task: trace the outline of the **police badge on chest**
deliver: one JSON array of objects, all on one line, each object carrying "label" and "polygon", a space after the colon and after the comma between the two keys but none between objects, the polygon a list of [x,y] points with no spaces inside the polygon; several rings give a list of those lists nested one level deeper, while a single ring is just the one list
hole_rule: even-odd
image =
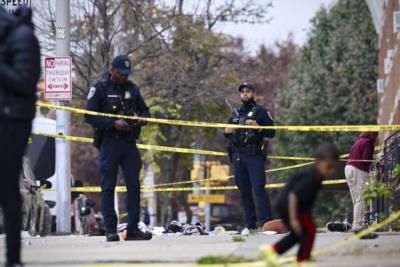
[{"label": "police badge on chest", "polygon": [[131,92],[129,91],[125,91],[125,99],[131,99],[132,97]]}]

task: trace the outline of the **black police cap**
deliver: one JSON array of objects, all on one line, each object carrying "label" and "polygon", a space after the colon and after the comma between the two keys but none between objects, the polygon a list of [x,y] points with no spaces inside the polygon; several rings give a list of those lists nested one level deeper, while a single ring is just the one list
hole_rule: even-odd
[{"label": "black police cap", "polygon": [[131,66],[131,62],[128,56],[126,55],[119,55],[114,58],[112,62],[112,67],[118,71],[121,75],[126,76],[130,75],[132,73]]},{"label": "black police cap", "polygon": [[256,90],[256,88],[254,84],[249,82],[245,82],[241,84],[238,89],[239,91],[240,92],[244,87],[245,89],[245,87],[250,89],[254,91]]}]

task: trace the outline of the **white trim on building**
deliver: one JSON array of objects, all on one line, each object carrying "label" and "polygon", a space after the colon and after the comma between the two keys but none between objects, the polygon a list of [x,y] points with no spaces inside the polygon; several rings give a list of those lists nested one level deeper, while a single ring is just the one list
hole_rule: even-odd
[{"label": "white trim on building", "polygon": [[366,0],[368,6],[377,32],[379,35],[382,31],[382,30],[384,22],[384,14],[385,0]]}]

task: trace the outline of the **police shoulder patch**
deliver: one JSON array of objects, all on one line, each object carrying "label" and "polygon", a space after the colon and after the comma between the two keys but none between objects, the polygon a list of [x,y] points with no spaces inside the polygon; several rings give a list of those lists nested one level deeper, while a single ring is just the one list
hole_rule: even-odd
[{"label": "police shoulder patch", "polygon": [[273,121],[274,120],[270,111],[268,110],[267,109],[267,114],[269,118]]},{"label": "police shoulder patch", "polygon": [[94,96],[96,92],[96,88],[95,87],[91,87],[88,94],[87,99],[88,100],[89,100]]}]

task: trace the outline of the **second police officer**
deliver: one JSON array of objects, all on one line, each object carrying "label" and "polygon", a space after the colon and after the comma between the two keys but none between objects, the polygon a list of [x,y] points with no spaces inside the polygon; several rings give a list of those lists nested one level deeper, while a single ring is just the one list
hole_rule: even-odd
[{"label": "second police officer", "polygon": [[[228,150],[230,158],[234,168],[235,181],[241,193],[242,204],[245,212],[246,229],[253,230],[257,229],[257,215],[261,226],[271,219],[271,211],[269,198],[265,187],[266,183],[265,166],[267,143],[267,138],[273,138],[275,135],[275,130],[271,129],[257,130],[259,129],[243,129],[225,128],[225,136],[229,142]],[[234,110],[228,122],[230,124],[248,125],[257,126],[273,126],[274,123],[269,111],[255,102],[255,87],[253,83],[245,82],[239,86],[239,89],[242,105]],[[256,206],[253,199],[253,190],[256,200]]]},{"label": "second police officer", "polygon": [[[94,128],[95,134],[95,146],[100,150],[99,160],[101,179],[101,186],[102,210],[105,222],[107,241],[119,241],[119,237],[117,233],[118,218],[114,208],[114,194],[117,181],[118,171],[119,166],[121,166],[126,180],[127,192],[128,227],[127,230],[126,240],[148,240],[152,238],[151,233],[144,233],[138,229],[138,225],[140,214],[140,185],[139,176],[142,165],[141,157],[136,145],[136,140],[139,136],[141,127],[145,124],[143,121],[136,121],[120,119],[116,119],[99,116],[86,116],[86,120]],[[87,109],[92,111],[115,114],[126,115],[136,115],[142,117],[150,117],[149,110],[142,97],[138,87],[127,78],[131,73],[131,63],[127,55],[120,55],[113,59],[111,71],[107,78],[99,81],[90,89],[87,99]]]}]

